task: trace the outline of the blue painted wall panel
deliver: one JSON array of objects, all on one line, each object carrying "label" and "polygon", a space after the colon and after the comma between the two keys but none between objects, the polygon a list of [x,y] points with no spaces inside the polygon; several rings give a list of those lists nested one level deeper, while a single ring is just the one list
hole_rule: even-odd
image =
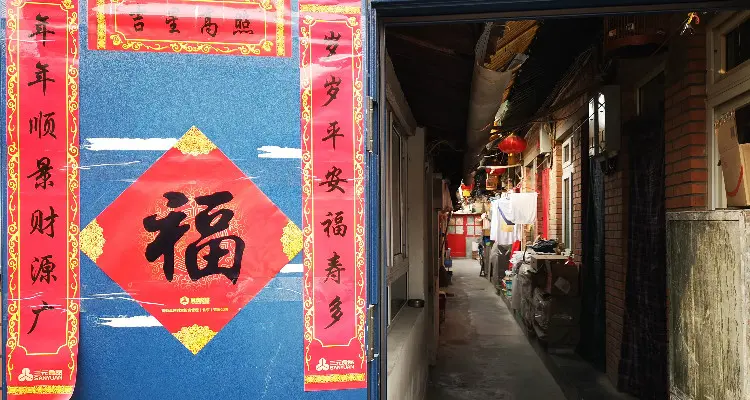
[{"label": "blue painted wall panel", "polygon": [[[258,158],[260,146],[300,147],[299,59],[296,20],[293,29],[292,58],[274,58],[91,51],[87,49],[86,2],[82,1],[80,47],[81,221],[83,228],[162,155],[164,151],[95,151],[90,149],[90,138],[180,138],[193,124],[203,131],[288,217],[301,227],[301,172],[299,159]],[[197,356],[191,353],[161,326],[118,328],[105,325],[109,318],[148,316],[147,312],[108,277],[86,256],[81,254],[81,319],[78,381],[73,399],[88,400],[182,399],[287,399],[364,400],[367,395],[365,390],[303,393],[302,318],[302,273],[279,273]],[[5,98],[4,73],[0,93]],[[290,263],[301,264],[301,254]]]}]

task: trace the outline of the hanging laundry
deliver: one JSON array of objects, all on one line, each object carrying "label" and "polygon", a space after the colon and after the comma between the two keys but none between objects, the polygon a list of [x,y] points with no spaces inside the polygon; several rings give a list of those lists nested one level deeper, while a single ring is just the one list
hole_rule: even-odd
[{"label": "hanging laundry", "polygon": [[538,196],[536,192],[531,192],[529,193],[512,193],[509,195],[513,216],[513,222],[516,224],[535,224],[537,219],[537,200]]},{"label": "hanging laundry", "polygon": [[512,245],[515,241],[520,240],[522,232],[521,226],[514,223],[514,211],[509,197],[504,195],[492,201],[491,226],[491,230],[490,239],[501,245]]}]

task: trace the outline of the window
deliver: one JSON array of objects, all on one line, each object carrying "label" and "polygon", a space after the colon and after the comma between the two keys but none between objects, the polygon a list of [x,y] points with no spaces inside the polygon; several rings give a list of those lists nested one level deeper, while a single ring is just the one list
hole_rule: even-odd
[{"label": "window", "polygon": [[408,299],[408,285],[407,228],[407,165],[408,157],[406,136],[402,134],[403,131],[394,117],[393,112],[388,112],[387,118],[386,147],[387,157],[383,157],[384,161],[385,192],[386,227],[387,237],[385,242],[388,257],[387,270],[390,321],[392,320],[404,306]]},{"label": "window", "polygon": [[605,122],[605,98],[604,94],[600,93],[589,101],[589,107],[589,156],[595,156],[601,153],[606,149]]},{"label": "window", "polygon": [[725,59],[726,71],[731,70],[746,61],[750,60],[750,20],[746,20],[734,29],[729,32],[725,35]]},{"label": "window", "polygon": [[[562,240],[566,250],[570,251],[572,248],[572,230],[573,222],[572,213],[573,209],[572,205],[573,199],[573,169],[572,154],[570,154],[572,147],[572,139],[570,138],[563,143],[563,158],[562,205],[562,213],[563,219],[562,230]],[[570,153],[566,159],[566,152]]]},{"label": "window", "polygon": [[750,11],[720,13],[709,21],[707,28],[707,68],[710,73],[707,76],[706,123],[707,159],[709,168],[707,192],[708,198],[708,209],[726,208],[726,193],[718,146],[714,132],[714,122],[727,112],[735,111],[739,130],[742,124],[744,108],[750,106],[750,82],[746,79],[750,71]]},{"label": "window", "polygon": [[641,86],[638,90],[638,114],[642,116],[651,116],[660,118],[663,118],[665,111],[665,103],[664,99],[665,89],[665,76],[663,70],[654,77]]}]

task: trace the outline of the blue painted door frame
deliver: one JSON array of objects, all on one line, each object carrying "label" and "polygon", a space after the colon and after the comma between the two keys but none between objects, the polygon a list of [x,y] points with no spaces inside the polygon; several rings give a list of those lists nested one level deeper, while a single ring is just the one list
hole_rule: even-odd
[{"label": "blue painted door frame", "polygon": [[366,107],[368,118],[366,144],[367,151],[366,164],[368,181],[367,185],[368,219],[366,224],[368,232],[368,271],[369,303],[374,307],[375,317],[368,324],[368,339],[373,343],[367,343],[374,360],[368,366],[368,399],[377,400],[385,397],[385,390],[381,390],[388,372],[380,368],[387,365],[385,358],[386,334],[384,314],[387,310],[386,301],[385,268],[380,268],[383,259],[380,232],[382,214],[380,208],[380,161],[381,157],[380,134],[380,112],[378,98],[380,92],[379,59],[380,53],[378,35],[380,31],[376,11],[365,1],[363,13],[367,31],[366,40],[366,67],[365,76],[368,94]]}]

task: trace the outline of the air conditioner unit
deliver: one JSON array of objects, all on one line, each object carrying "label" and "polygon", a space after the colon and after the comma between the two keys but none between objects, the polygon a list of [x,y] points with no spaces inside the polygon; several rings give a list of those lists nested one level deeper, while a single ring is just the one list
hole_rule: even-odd
[{"label": "air conditioner unit", "polygon": [[546,123],[541,125],[539,135],[538,146],[539,154],[546,154],[552,152],[552,132],[551,125]]}]

